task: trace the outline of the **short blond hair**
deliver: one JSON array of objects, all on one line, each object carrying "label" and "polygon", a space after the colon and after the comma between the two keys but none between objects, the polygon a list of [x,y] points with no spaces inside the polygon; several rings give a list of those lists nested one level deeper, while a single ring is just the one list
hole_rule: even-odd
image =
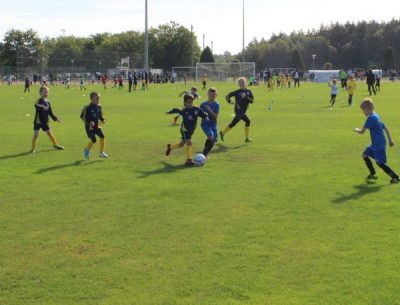
[{"label": "short blond hair", "polygon": [[246,83],[247,81],[245,77],[240,77],[239,79],[238,77],[238,82],[242,80]]},{"label": "short blond hair", "polygon": [[374,110],[374,104],[371,98],[366,98],[361,102],[360,107],[362,109],[367,109]]}]

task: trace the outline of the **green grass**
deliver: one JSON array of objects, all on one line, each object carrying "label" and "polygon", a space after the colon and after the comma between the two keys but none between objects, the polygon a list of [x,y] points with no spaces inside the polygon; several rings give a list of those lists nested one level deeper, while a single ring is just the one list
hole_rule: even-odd
[{"label": "green grass", "polygon": [[[304,84],[301,88],[269,93],[263,86],[253,90],[256,99],[250,110],[252,144],[244,144],[243,122],[234,128],[210,154],[211,158],[203,168],[186,168],[182,165],[185,159],[184,148],[165,158],[165,144],[180,140],[179,127],[169,127],[172,117],[163,113],[183,103],[176,95],[187,87],[169,84],[151,87],[150,91],[132,93],[100,89],[106,122],[108,160],[100,160],[97,156],[98,143],[89,161],[83,161],[82,152],[87,140],[79,115],[82,108],[88,101],[76,86],[68,90],[62,87],[51,88],[50,97],[55,113],[65,121],[51,124],[54,133],[66,151],[53,151],[47,136],[41,132],[37,155],[26,154],[30,147],[33,110],[36,92],[23,95],[21,87],[0,87],[1,139],[0,162],[0,305],[136,304],[140,305],[223,304],[300,305],[399,304],[398,291],[400,284],[400,189],[398,185],[389,185],[389,178],[379,169],[379,180],[374,184],[365,184],[367,172],[360,155],[370,140],[369,135],[359,136],[352,132],[353,127],[362,127],[365,119],[358,106],[360,99],[368,94],[361,83],[355,97],[357,106],[349,108],[343,101],[348,94],[341,92],[334,110],[327,108],[330,92],[326,85]],[[384,83],[381,94],[375,98],[376,110],[390,128],[395,141],[399,141],[400,85]],[[223,98],[226,93],[236,88],[234,84],[217,83],[221,108],[219,123],[220,130],[230,122],[233,111]],[[388,150],[389,165],[399,171],[399,146]],[[206,137],[199,127],[193,139],[195,151],[201,151]]]}]

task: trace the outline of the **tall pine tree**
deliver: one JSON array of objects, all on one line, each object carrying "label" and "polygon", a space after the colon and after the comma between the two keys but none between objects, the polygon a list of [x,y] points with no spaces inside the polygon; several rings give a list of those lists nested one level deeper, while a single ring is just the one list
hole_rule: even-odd
[{"label": "tall pine tree", "polygon": [[215,61],[214,57],[210,48],[207,46],[203,51],[200,57],[200,62],[203,63],[214,63]]}]

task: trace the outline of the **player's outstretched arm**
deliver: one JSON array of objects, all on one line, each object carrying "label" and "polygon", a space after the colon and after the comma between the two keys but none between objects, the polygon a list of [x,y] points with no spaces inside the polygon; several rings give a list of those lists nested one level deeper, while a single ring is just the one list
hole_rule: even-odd
[{"label": "player's outstretched arm", "polygon": [[391,147],[395,146],[394,145],[394,143],[391,136],[389,129],[388,129],[385,125],[384,130],[388,139],[389,145]]},{"label": "player's outstretched arm", "polygon": [[366,128],[361,128],[363,129],[359,128],[355,128],[354,131],[355,132],[359,134],[364,134],[366,132]]},{"label": "player's outstretched arm", "polygon": [[173,108],[173,109],[165,113],[168,114],[177,114],[177,113],[181,114],[181,110],[176,108]]}]

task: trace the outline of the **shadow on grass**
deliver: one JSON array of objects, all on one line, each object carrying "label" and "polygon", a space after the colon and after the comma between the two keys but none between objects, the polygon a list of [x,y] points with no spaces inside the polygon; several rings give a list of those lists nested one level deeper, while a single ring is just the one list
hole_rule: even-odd
[{"label": "shadow on grass", "polygon": [[34,174],[42,174],[53,171],[60,170],[66,168],[73,167],[78,166],[76,167],[91,165],[95,163],[102,162],[101,160],[91,161],[87,162],[86,160],[77,160],[76,162],[60,165],[58,165],[50,167],[37,170]]},{"label": "shadow on grass", "polygon": [[338,198],[332,201],[332,203],[339,204],[341,204],[351,200],[356,200],[360,199],[365,196],[371,194],[378,192],[385,186],[383,185],[376,185],[372,183],[366,183],[368,184],[364,184],[353,186],[356,191],[350,194],[346,195],[342,195]]},{"label": "shadow on grass", "polygon": [[188,166],[184,164],[177,165],[173,165],[168,163],[164,161],[161,161],[163,162],[159,162],[163,165],[163,167],[150,171],[143,171],[139,172],[142,174],[137,178],[143,179],[153,175],[166,174],[173,173],[182,170],[187,169],[191,169],[196,167],[194,166]]},{"label": "shadow on grass", "polygon": [[[12,159],[14,158],[23,157],[29,155],[33,155],[30,150],[26,152],[16,154],[1,156],[0,155],[0,160]],[[41,153],[49,152],[52,151],[56,151],[53,149],[47,149],[49,150],[37,151],[35,154],[35,155]]]},{"label": "shadow on grass", "polygon": [[210,154],[219,153],[223,153],[229,150],[234,150],[239,149],[247,145],[245,144],[244,144],[237,146],[233,147],[229,147],[219,143],[217,143],[211,151]]}]

